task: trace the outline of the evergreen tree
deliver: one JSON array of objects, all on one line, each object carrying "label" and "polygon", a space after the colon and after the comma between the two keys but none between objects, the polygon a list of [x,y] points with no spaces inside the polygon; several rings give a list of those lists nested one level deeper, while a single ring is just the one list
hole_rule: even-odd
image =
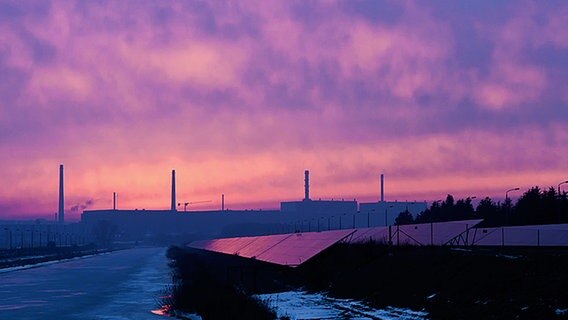
[{"label": "evergreen tree", "polygon": [[410,224],[414,223],[414,219],[411,213],[410,213],[407,208],[405,211],[399,213],[395,220],[395,225],[403,225]]},{"label": "evergreen tree", "polygon": [[[559,194],[553,186],[547,189],[540,189],[537,185],[526,191],[518,200],[515,205],[509,197],[502,202],[495,203],[491,198],[487,197],[481,200],[476,208],[474,209],[470,198],[456,200],[449,193],[444,201],[434,201],[429,208],[419,214],[414,221],[414,223],[426,223],[475,219],[484,219],[480,226],[487,227],[495,227],[507,225],[528,225],[541,224],[568,223],[568,194],[566,191]],[[401,220],[401,225],[405,220]]]},{"label": "evergreen tree", "polygon": [[486,227],[493,226],[501,225],[504,221],[502,213],[497,203],[493,202],[491,198],[487,197],[480,201],[476,209],[475,217],[483,219],[482,225]]}]

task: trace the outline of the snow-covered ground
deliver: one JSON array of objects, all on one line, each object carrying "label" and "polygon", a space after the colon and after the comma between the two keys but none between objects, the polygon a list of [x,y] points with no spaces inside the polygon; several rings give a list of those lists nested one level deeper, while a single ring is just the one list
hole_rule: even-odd
[{"label": "snow-covered ground", "polygon": [[[103,253],[99,253],[87,255],[65,259],[58,260],[54,260],[43,262],[14,267],[0,268],[0,274],[10,272],[27,269],[40,267],[49,265],[68,261],[75,260],[83,259],[93,257],[99,255],[109,254],[109,252],[101,252]],[[32,258],[38,258],[47,257],[49,256],[35,256]],[[17,259],[12,259],[15,260]]]},{"label": "snow-covered ground", "polygon": [[139,248],[85,258],[79,258],[64,262],[50,262],[43,266],[9,272],[0,274],[0,319],[7,319],[165,319],[158,315],[152,314],[152,310],[158,308],[158,300],[172,280],[165,255],[165,248]]},{"label": "snow-covered ground", "polygon": [[378,319],[385,320],[396,319],[411,320],[425,319],[427,316],[427,312],[415,311],[409,309],[395,308],[378,309],[370,308],[360,301],[348,299],[338,299],[329,297],[322,293],[308,293],[304,291],[290,291],[278,293],[257,295],[259,298],[264,301],[273,309],[277,312],[278,317],[288,316],[291,319]]}]

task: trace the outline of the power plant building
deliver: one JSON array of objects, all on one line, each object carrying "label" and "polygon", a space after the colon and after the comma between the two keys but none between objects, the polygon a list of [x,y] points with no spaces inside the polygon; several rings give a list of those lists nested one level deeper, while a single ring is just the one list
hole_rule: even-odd
[{"label": "power plant building", "polygon": [[357,213],[357,201],[353,200],[352,201],[338,200],[312,200],[308,199],[308,200],[297,201],[281,202],[280,209],[282,213],[314,214],[324,216],[336,214],[353,214]]},{"label": "power plant building", "polygon": [[[274,234],[296,232],[316,231],[375,226],[392,225],[399,213],[407,209],[414,215],[426,209],[426,202],[386,202],[382,193],[381,197],[382,201],[375,203],[362,203],[359,208],[357,200],[310,200],[309,177],[309,170],[304,171],[304,200],[280,202],[280,210],[226,210],[223,203],[221,210],[198,211],[181,212],[176,210],[175,170],[171,171],[171,197],[170,210],[117,210],[115,200],[112,209],[102,210],[84,210],[81,221],[91,236],[100,239],[108,238],[110,234],[124,240],[141,240],[161,237],[190,235],[195,238]],[[383,194],[383,177],[381,177],[381,189]]]},{"label": "power plant building", "polygon": [[[25,223],[7,224],[1,227],[5,232],[0,247],[15,248],[50,246],[69,246],[94,242],[107,244],[120,241],[169,244],[216,237],[231,237],[288,234],[288,236],[274,238],[283,239],[295,233],[353,229],[358,229],[371,239],[379,239],[372,232],[383,234],[392,228],[376,229],[394,224],[396,217],[405,210],[415,216],[427,209],[427,202],[414,202],[386,201],[384,195],[384,176],[381,175],[381,195],[377,202],[361,203],[358,208],[357,201],[311,200],[309,194],[309,171],[305,171],[305,193],[304,200],[281,202],[281,210],[226,210],[223,203],[221,210],[197,211],[181,212],[176,210],[175,170],[172,170],[171,202],[169,210],[118,210],[116,206],[116,193],[113,193],[113,209],[97,210],[85,210],[81,216],[81,223],[68,224],[64,223],[64,206],[63,165],[59,166],[59,207],[54,222],[43,222],[37,219],[34,224]],[[548,230],[550,226],[524,226],[520,227],[507,227],[507,239],[505,239],[505,227],[482,229],[482,237],[476,240],[475,244],[486,245],[535,245],[562,245],[566,244],[565,229]],[[470,221],[452,222],[427,224],[426,230],[419,225],[400,226],[406,236],[416,242],[419,236],[429,235],[430,242],[421,240],[420,244],[433,244],[437,236],[446,234],[456,224],[461,233],[464,222],[466,229],[475,226]],[[512,238],[511,234],[522,230],[529,231]],[[465,237],[455,241],[474,241]],[[443,225],[442,232],[436,230]],[[562,225],[552,225],[557,228]]]}]

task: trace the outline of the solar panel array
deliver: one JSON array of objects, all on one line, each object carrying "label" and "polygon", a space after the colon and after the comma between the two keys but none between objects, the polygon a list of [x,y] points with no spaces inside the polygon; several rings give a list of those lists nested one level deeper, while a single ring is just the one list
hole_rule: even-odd
[{"label": "solar panel array", "polygon": [[343,240],[352,243],[361,243],[371,241],[386,243],[390,242],[395,245],[529,245],[537,246],[550,245],[568,246],[568,224],[494,228],[474,228],[483,220],[466,220],[435,223],[417,224],[398,226],[382,227],[336,230],[328,231],[272,235],[264,236],[227,238],[195,241],[190,243],[188,247],[244,257],[281,265],[294,267],[300,265],[332,245]]},{"label": "solar panel array", "polygon": [[298,266],[332,245],[346,238],[356,231],[352,229],[347,230],[334,230],[330,231],[286,234],[250,237],[242,237],[218,239],[194,241],[188,245],[188,247],[250,258],[271,263],[293,267]]}]

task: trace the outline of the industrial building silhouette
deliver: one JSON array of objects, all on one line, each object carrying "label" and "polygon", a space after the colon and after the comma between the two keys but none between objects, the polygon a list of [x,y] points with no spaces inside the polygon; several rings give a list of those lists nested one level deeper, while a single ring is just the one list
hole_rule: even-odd
[{"label": "industrial building silhouette", "polygon": [[[409,210],[414,216],[427,208],[426,202],[385,202],[383,193],[379,202],[358,204],[356,200],[312,200],[309,195],[309,170],[304,171],[304,198],[299,201],[281,202],[280,210],[226,210],[224,206],[224,196],[221,210],[212,210],[183,212],[177,211],[175,170],[171,171],[171,197],[170,210],[120,210],[116,208],[116,196],[113,195],[113,208],[104,210],[85,210],[81,216],[81,222],[90,235],[94,236],[103,224],[114,229],[115,236],[123,240],[142,240],[157,237],[177,236],[208,237],[275,234],[302,231],[318,231],[347,228],[392,225],[397,215],[404,210]],[[381,186],[385,180],[381,174]]]}]

